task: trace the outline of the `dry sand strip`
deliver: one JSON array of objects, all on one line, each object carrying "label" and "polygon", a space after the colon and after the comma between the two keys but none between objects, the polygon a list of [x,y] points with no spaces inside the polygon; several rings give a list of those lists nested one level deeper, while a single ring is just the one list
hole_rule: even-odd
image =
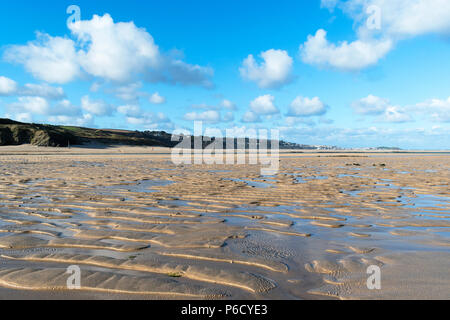
[{"label": "dry sand strip", "polygon": [[[169,217],[186,218],[198,218],[203,215],[199,213],[189,212],[183,212],[185,208],[174,208],[168,209],[162,208],[156,204],[147,204],[140,208],[140,204],[135,202],[131,203],[127,206],[124,206],[122,203],[120,206],[116,205],[112,206],[111,202],[101,206],[97,202],[95,206],[88,206],[85,204],[73,203],[67,202],[58,204],[54,203],[46,205],[49,206],[60,208],[67,210],[70,208],[91,211],[116,212],[128,213],[132,213],[137,215],[161,217],[165,216]],[[153,210],[147,209],[150,205],[151,206],[156,209]]]},{"label": "dry sand strip", "polygon": [[50,230],[49,229],[35,226],[31,227],[26,227],[19,225],[14,225],[10,226],[6,226],[0,227],[0,233],[7,233],[28,234],[38,234],[50,236],[54,237],[58,237],[61,233],[56,231]]},{"label": "dry sand strip", "polygon": [[185,228],[181,231],[179,233],[167,235],[154,235],[144,232],[111,231],[109,230],[80,230],[72,229],[75,233],[74,237],[77,238],[95,240],[100,240],[111,239],[129,242],[154,243],[164,247],[173,248],[219,248],[223,246],[226,240],[244,238],[247,236],[240,228],[236,228],[225,225],[218,230],[211,230],[210,228],[198,227]]},{"label": "dry sand strip", "polygon": [[225,217],[238,218],[252,220],[254,220],[261,224],[265,224],[270,225],[281,227],[289,227],[293,225],[294,223],[293,221],[284,219],[276,219],[268,218],[264,216],[260,215],[253,215],[233,214],[221,214],[221,216]]},{"label": "dry sand strip", "polygon": [[[83,270],[81,277],[81,290],[109,293],[119,293],[145,295],[149,295],[173,298],[183,298],[212,299],[222,298],[229,295],[229,293],[216,289],[206,288],[191,284],[184,284],[177,280],[167,277],[163,278],[130,276],[112,273]],[[12,269],[0,268],[0,285],[9,288],[24,290],[67,290],[67,280],[69,276],[66,272],[66,269],[54,268],[47,268],[43,269],[35,268],[18,268]]]},{"label": "dry sand strip", "polygon": [[291,231],[285,231],[267,228],[253,227],[248,227],[244,228],[247,230],[264,231],[262,232],[274,233],[278,234],[291,236],[306,237],[311,237],[311,234],[309,233],[302,233]]},{"label": "dry sand strip", "polygon": [[108,250],[120,252],[134,252],[149,247],[148,245],[135,245],[113,244],[98,241],[82,240],[67,238],[59,238],[50,240],[46,240],[32,236],[20,234],[22,235],[16,235],[1,237],[0,240],[0,248],[16,250],[21,249],[28,249],[48,247],[59,248],[74,248],[91,249]]},{"label": "dry sand strip", "polygon": [[97,212],[87,212],[87,215],[93,218],[102,219],[111,219],[129,221],[139,222],[151,224],[215,224],[222,223],[226,220],[223,219],[207,217],[209,218],[189,218],[184,219],[178,218],[166,218],[148,217],[129,213],[125,215],[112,212]]},{"label": "dry sand strip", "polygon": [[214,268],[178,264],[169,262],[161,262],[156,256],[150,257],[146,256],[146,260],[137,261],[133,260],[117,259],[108,257],[66,254],[32,254],[24,256],[14,256],[2,255],[3,258],[15,260],[46,263],[50,262],[72,264],[81,264],[116,269],[129,270],[156,273],[186,278],[199,281],[235,287],[255,293],[267,292],[276,286],[274,281],[266,279],[262,276],[246,272],[236,271],[230,271]]},{"label": "dry sand strip", "polygon": [[204,252],[200,253],[193,251],[183,250],[182,252],[172,251],[161,251],[157,252],[159,255],[178,258],[191,260],[198,261],[208,261],[222,263],[232,264],[236,264],[254,267],[264,269],[275,272],[280,273],[287,273],[289,269],[287,265],[283,263],[276,261],[253,257],[244,257],[234,254],[221,252],[209,253]]}]

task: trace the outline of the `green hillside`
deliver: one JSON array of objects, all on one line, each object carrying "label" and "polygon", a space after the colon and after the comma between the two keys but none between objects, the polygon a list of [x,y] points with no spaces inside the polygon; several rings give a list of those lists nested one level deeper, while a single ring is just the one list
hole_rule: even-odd
[{"label": "green hillside", "polygon": [[14,145],[31,144],[36,146],[57,147],[66,147],[70,145],[78,145],[90,143],[95,143],[115,145],[117,144],[130,145],[159,146],[170,147],[174,145],[169,134],[164,132],[147,132],[116,130],[102,130],[78,127],[66,126],[58,126],[39,124],[31,124],[23,123],[7,119],[0,119],[0,145]]}]

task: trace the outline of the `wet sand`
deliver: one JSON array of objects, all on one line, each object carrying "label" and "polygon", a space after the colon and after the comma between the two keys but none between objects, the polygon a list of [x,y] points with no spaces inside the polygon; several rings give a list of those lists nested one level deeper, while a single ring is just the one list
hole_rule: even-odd
[{"label": "wet sand", "polygon": [[[370,299],[448,299],[450,295],[450,155],[442,153],[371,154],[282,153],[279,174],[261,177],[259,165],[173,165],[169,149],[136,147],[51,149],[22,146],[23,147],[0,147],[0,298],[27,299]],[[81,270],[81,290],[68,290],[66,268],[77,264]],[[367,267],[372,265],[381,267],[381,290],[367,289]]]}]

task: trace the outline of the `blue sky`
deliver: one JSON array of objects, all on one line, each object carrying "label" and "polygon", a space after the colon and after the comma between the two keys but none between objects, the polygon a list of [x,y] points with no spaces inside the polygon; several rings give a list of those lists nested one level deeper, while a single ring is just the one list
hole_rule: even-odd
[{"label": "blue sky", "polygon": [[[119,128],[137,130],[160,130],[191,129],[195,120],[203,120],[207,127],[279,129],[283,139],[299,143],[335,145],[343,147],[370,147],[386,145],[415,149],[450,149],[450,2],[441,0],[414,0],[230,1],[74,1],[18,1],[0,3],[0,6],[0,116],[18,120],[106,128]],[[72,4],[80,8],[81,20],[68,26],[66,9]]]}]

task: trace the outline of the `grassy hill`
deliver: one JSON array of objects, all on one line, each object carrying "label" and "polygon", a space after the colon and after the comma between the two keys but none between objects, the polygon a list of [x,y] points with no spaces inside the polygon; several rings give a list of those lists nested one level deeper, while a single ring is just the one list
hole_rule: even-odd
[{"label": "grassy hill", "polygon": [[102,130],[69,126],[58,126],[39,124],[33,124],[23,123],[7,119],[0,119],[0,145],[15,145],[30,144],[38,146],[55,147],[66,147],[70,145],[78,145],[90,143],[97,143],[109,145],[115,145],[119,144],[128,145],[157,146],[171,147],[177,144],[170,141],[172,136],[164,132],[147,132],[119,130]]},{"label": "grassy hill", "polygon": [[[37,146],[52,147],[67,147],[71,145],[96,144],[109,145],[127,145],[142,146],[165,147],[173,147],[180,143],[171,141],[172,135],[163,131],[134,131],[107,129],[97,129],[69,126],[60,126],[41,124],[35,124],[23,123],[7,119],[0,119],[0,146],[30,144]],[[279,149],[315,150],[317,147],[300,144],[279,141]],[[203,141],[202,147],[204,148],[212,142],[216,138],[204,139],[201,137]],[[247,137],[245,140],[245,147],[249,149],[250,141]],[[193,149],[194,147],[194,140],[191,136],[191,143]],[[223,148],[226,149],[226,142],[223,140]],[[267,141],[267,147],[271,145],[271,141]],[[237,147],[237,138],[234,143]]]}]

